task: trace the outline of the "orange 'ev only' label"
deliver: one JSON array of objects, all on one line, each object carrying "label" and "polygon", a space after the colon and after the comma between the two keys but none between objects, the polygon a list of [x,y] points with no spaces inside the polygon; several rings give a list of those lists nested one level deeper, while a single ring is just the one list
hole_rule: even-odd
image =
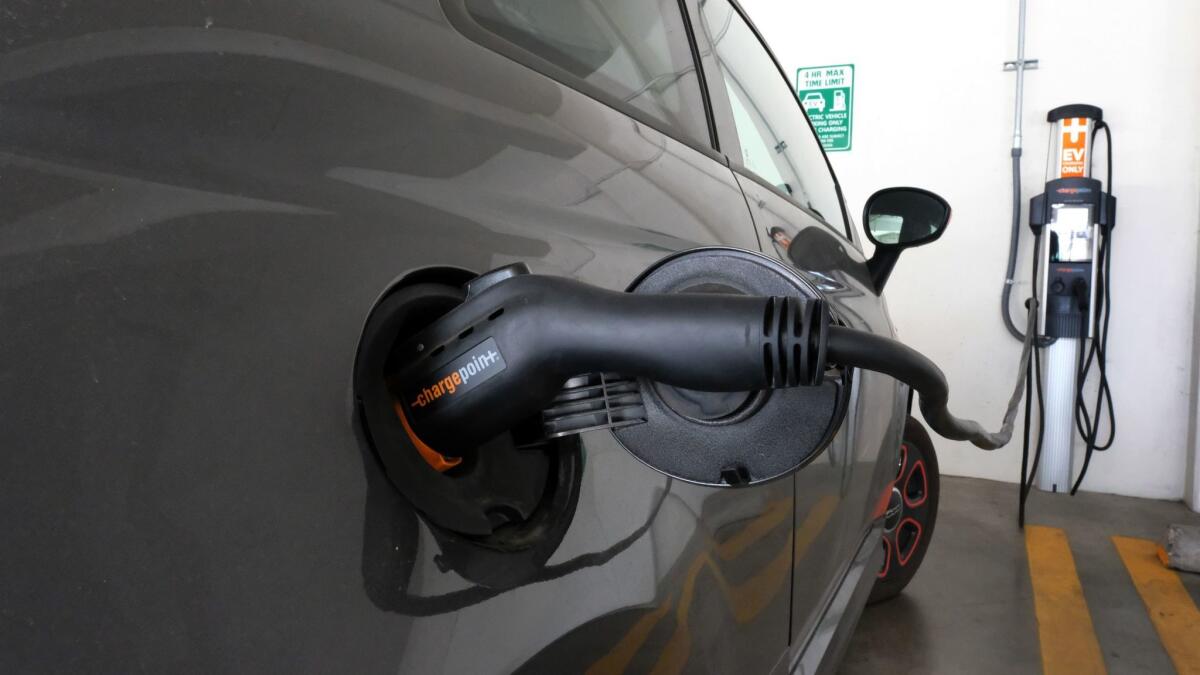
[{"label": "orange 'ev only' label", "polygon": [[1060,178],[1085,177],[1086,171],[1088,132],[1088,118],[1069,118],[1062,120],[1062,127],[1059,174]]}]

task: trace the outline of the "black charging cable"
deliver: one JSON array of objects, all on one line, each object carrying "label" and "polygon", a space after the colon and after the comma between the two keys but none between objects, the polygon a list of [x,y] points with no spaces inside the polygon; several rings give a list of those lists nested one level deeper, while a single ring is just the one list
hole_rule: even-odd
[{"label": "black charging cable", "polygon": [[[1026,502],[1036,475],[1042,452],[1045,428],[1044,423],[1045,414],[1040,349],[1034,349],[1033,358],[1026,363],[1024,430],[1022,453],[1021,478],[1019,485],[1018,525],[1023,529],[1025,521]],[[1032,268],[1032,297],[1026,302],[1030,310],[1030,325],[1027,330],[1031,333],[1036,330],[1035,320],[1038,291],[1039,256],[1035,254],[1039,249],[1041,242],[1041,233],[1035,237],[1034,249],[1035,253]],[[1032,466],[1029,465],[1031,419],[1035,391],[1036,393],[1038,428]]]},{"label": "black charging cable", "polygon": [[[1109,221],[1102,228],[1097,264],[1101,266],[1096,275],[1101,287],[1096,294],[1097,305],[1093,314],[1093,338],[1085,359],[1081,350],[1077,381],[1076,404],[1076,425],[1086,444],[1084,463],[1070,493],[1074,496],[1080,487],[1088,471],[1094,452],[1107,450],[1111,447],[1115,438],[1116,425],[1115,410],[1108,378],[1106,358],[1111,310],[1112,213]],[[1111,130],[1105,122],[1100,121],[1091,140],[1090,154],[1099,131],[1103,130],[1106,138],[1107,160],[1105,191],[1112,194],[1112,151]],[[1096,403],[1090,414],[1084,394],[1084,387],[1094,363],[1098,374]],[[1106,409],[1109,434],[1103,443],[1099,442],[1102,415]]]},{"label": "black charging cable", "polygon": [[948,439],[969,441],[983,450],[998,449],[1010,441],[1018,409],[1034,335],[1028,332],[1018,379],[1000,430],[990,433],[977,422],[956,417],[948,410],[949,386],[943,373],[930,359],[891,337],[835,324],[826,302],[816,298],[744,296],[699,293],[640,294],[611,291],[572,280],[505,269],[480,277],[491,283],[391,351],[397,368],[388,380],[404,432],[417,447],[469,449],[541,411],[560,393],[565,381],[578,373],[613,372],[684,388],[735,392],[803,386],[824,386],[828,366],[861,368],[890,375],[916,389],[921,411],[931,430]]}]

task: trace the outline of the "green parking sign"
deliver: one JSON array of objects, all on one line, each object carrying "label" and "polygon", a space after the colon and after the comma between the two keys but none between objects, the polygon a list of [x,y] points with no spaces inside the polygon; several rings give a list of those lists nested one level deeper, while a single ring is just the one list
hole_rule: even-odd
[{"label": "green parking sign", "polygon": [[801,106],[811,122],[825,151],[847,151],[851,149],[852,139],[854,64],[849,64],[801,68],[797,70],[796,89]]}]

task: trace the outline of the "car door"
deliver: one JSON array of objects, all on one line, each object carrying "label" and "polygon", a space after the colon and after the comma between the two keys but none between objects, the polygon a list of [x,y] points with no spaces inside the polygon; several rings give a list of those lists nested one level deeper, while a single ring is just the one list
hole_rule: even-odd
[{"label": "car door", "polygon": [[[838,319],[847,325],[891,335],[892,328],[881,298],[871,286],[863,256],[852,236],[836,180],[789,84],[748,18],[730,0],[705,0],[698,9],[697,33],[704,57],[718,130],[723,138],[737,138],[737,148],[725,147],[766,250],[791,263],[830,302]],[[855,371],[850,406],[844,425],[822,457],[796,474],[796,522],[792,632],[793,644],[800,648],[816,625],[874,518],[875,505],[888,480],[887,469],[897,450],[903,401],[897,383],[883,375]]]},{"label": "car door", "polygon": [[606,431],[589,432],[562,449],[575,460],[568,518],[545,556],[492,549],[431,525],[417,495],[401,493],[387,478],[357,411],[351,377],[365,324],[381,297],[417,283],[451,284],[510,262],[620,290],[653,262],[676,251],[703,245],[759,246],[746,203],[713,135],[684,19],[675,0],[536,2],[466,1],[171,3],[131,0],[102,8],[20,3],[0,26],[0,345],[5,361],[0,391],[5,556],[0,604],[10,618],[0,640],[0,670],[406,672],[767,670],[787,650],[793,489],[790,479],[737,491],[674,482],[637,461]]}]

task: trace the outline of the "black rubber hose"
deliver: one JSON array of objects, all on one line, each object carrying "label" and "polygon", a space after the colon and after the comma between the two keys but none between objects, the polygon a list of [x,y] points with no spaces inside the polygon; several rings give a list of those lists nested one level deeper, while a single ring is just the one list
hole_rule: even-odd
[{"label": "black rubber hose", "polygon": [[[938,366],[922,354],[891,338],[867,332],[831,325],[828,329],[826,346],[829,362],[861,368],[886,374],[910,385],[918,393],[920,410],[932,430],[950,440],[968,441],[981,449],[994,450],[1007,444],[1011,438],[1016,406],[1011,405],[1002,430],[994,433],[987,431],[975,421],[960,419],[948,411],[949,388],[944,375]],[[1025,384],[1019,380],[1015,395],[1019,397]]]},{"label": "black rubber hose", "polygon": [[1031,414],[1033,395],[1033,379],[1031,375],[1032,363],[1027,363],[1025,374],[1025,392],[1024,425],[1020,480],[1019,485],[1019,499],[1018,524],[1020,528],[1024,528],[1025,518],[1025,511],[1027,492],[1028,469],[1030,445]]},{"label": "black rubber hose", "polygon": [[[1111,243],[1106,239],[1102,246],[1103,276],[1105,303],[1102,309],[1103,313],[1102,328],[1097,328],[1097,334],[1093,341],[1092,348],[1099,366],[1100,380],[1098,384],[1095,417],[1088,426],[1084,435],[1086,446],[1084,462],[1080,472],[1070,491],[1071,496],[1076,494],[1087,474],[1094,451],[1106,451],[1113,443],[1116,429],[1115,412],[1106,373],[1106,354],[1110,311],[1107,306],[1109,274],[1111,259]],[[1101,420],[1102,406],[1107,398],[1110,431],[1109,438],[1105,444],[1100,444],[1097,439],[1099,435]],[[1085,367],[1080,371],[1079,378],[1078,405],[1084,409],[1084,415],[1086,419],[1086,404],[1082,401],[1083,387],[1089,368]],[[1089,367],[1092,354],[1089,354]]]},{"label": "black rubber hose", "polygon": [[[1094,451],[1106,451],[1114,441],[1116,428],[1115,411],[1107,375],[1106,356],[1111,310],[1111,258],[1112,252],[1111,229],[1104,229],[1097,265],[1102,265],[1097,275],[1101,285],[1095,315],[1095,323],[1092,327],[1094,336],[1086,363],[1080,367],[1078,377],[1077,406],[1086,424],[1086,428],[1081,430],[1086,446],[1083,466],[1070,491],[1071,496],[1076,494],[1087,474]],[[1083,399],[1085,383],[1094,357],[1098,366],[1099,378],[1094,419],[1090,419]],[[1091,140],[1090,156],[1099,131],[1103,130],[1106,136],[1107,168],[1106,192],[1112,193],[1112,149],[1111,132],[1107,124],[1100,121]],[[1109,438],[1104,444],[1098,443],[1103,405],[1106,400],[1109,423]]]},{"label": "black rubber hose", "polygon": [[[1023,529],[1025,523],[1026,503],[1038,470],[1043,448],[1045,427],[1045,412],[1040,350],[1035,348],[1032,363],[1027,365],[1027,377],[1034,382],[1037,401],[1038,430],[1035,450],[1032,463],[1027,475],[1024,468],[1024,457],[1028,456],[1031,408],[1033,399],[1027,391],[1026,396],[1025,424],[1021,486],[1019,501],[1018,526]],[[1034,297],[1038,295],[1039,266],[1036,257],[1031,269],[1031,281]],[[1036,303],[1031,297],[1030,304]],[[1039,238],[1034,245],[1041,243]],[[1032,321],[1029,330],[1033,330]],[[1028,370],[1031,365],[1032,371]]]},{"label": "black rubber hose", "polygon": [[[919,394],[920,408],[931,429],[948,439],[968,441],[987,451],[1005,446],[1011,438],[1032,347],[1037,303],[1028,303],[1028,326],[1017,380],[1000,432],[989,433],[976,422],[957,418],[948,411],[949,388],[941,370],[928,358],[890,337],[833,325],[825,303],[810,298],[762,297],[707,294],[642,295],[609,291],[576,281],[522,273],[488,287],[392,350],[393,368],[387,374],[389,387],[407,434],[435,447],[473,447],[539,411],[555,398],[568,377],[580,373],[613,371],[701,391],[741,391],[821,384],[828,363],[882,372],[908,384]],[[482,394],[467,394],[480,385]]]},{"label": "black rubber hose", "polygon": [[[1036,476],[1042,454],[1045,430],[1045,404],[1042,387],[1042,373],[1039,349],[1034,351],[1032,380],[1034,380],[1038,411],[1038,431],[1036,447],[1028,477],[1023,477],[1023,490],[1020,501],[1019,516],[1019,527],[1024,528],[1025,503],[1032,488],[1033,482]],[[1025,432],[1028,433],[1028,422]]]}]

